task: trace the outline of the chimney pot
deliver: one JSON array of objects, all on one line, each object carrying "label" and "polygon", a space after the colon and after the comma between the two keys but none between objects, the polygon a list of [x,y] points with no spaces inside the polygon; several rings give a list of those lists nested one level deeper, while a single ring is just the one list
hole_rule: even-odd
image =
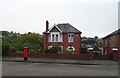
[{"label": "chimney pot", "polygon": [[49,27],[49,23],[47,19],[46,24],[46,31],[48,31]]}]

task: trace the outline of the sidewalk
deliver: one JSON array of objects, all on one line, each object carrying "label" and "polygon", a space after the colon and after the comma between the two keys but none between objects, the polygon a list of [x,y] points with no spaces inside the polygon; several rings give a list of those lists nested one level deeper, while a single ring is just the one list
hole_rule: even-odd
[{"label": "sidewalk", "polygon": [[118,65],[118,62],[117,61],[105,60],[73,60],[59,59],[55,59],[41,58],[31,58],[31,57],[27,59],[29,60],[25,61],[24,61],[23,57],[4,57],[3,56],[2,61],[6,61],[19,62],[27,62],[40,63],[49,63],[62,64],[74,64],[87,65]]}]

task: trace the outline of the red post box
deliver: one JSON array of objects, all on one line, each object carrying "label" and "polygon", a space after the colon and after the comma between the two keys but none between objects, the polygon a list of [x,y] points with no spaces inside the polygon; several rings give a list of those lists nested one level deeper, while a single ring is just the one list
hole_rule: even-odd
[{"label": "red post box", "polygon": [[28,56],[28,47],[24,47],[24,60],[27,60]]}]

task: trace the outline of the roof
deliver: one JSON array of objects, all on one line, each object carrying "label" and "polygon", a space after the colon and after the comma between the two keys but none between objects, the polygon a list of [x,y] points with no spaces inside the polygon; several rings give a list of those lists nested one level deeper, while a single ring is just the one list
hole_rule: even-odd
[{"label": "roof", "polygon": [[93,50],[96,51],[101,51],[98,47],[94,47]]},{"label": "roof", "polygon": [[62,32],[66,33],[70,32],[68,33],[81,33],[81,31],[80,31],[68,23],[64,23],[66,24],[60,24],[56,25]]},{"label": "roof", "polygon": [[[80,33],[81,34],[83,32],[80,31],[68,23],[58,24],[52,28],[52,29],[48,30],[48,32],[46,32],[46,33],[49,33],[55,27],[58,28],[58,30],[62,31],[62,33]],[[45,32],[44,32],[45,33]]]},{"label": "roof", "polygon": [[120,29],[117,30],[108,35],[101,39],[105,39],[111,36],[118,34],[120,34]]}]

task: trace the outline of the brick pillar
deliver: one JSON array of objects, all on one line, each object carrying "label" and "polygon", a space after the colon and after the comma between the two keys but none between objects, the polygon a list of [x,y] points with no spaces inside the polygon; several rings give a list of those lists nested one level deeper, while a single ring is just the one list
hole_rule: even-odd
[{"label": "brick pillar", "polygon": [[118,49],[117,48],[113,48],[112,50],[113,54],[113,60],[118,61],[120,60],[119,54],[120,54],[118,51]]},{"label": "brick pillar", "polygon": [[92,60],[93,60],[93,48],[88,48],[89,54],[89,59]]},{"label": "brick pillar", "polygon": [[44,34],[44,52],[47,48],[48,50],[48,37],[49,35],[48,34]]}]

